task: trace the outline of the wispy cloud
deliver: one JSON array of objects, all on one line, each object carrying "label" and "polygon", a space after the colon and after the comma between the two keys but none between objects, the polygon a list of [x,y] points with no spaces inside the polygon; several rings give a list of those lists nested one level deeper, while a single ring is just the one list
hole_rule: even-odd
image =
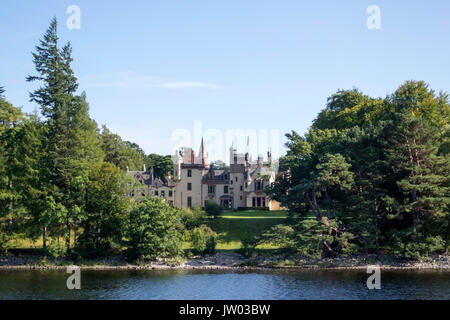
[{"label": "wispy cloud", "polygon": [[171,89],[176,89],[195,88],[216,89],[218,89],[221,87],[215,84],[199,82],[185,81],[176,81],[174,82],[169,82],[160,84],[158,87],[162,88]]},{"label": "wispy cloud", "polygon": [[175,90],[180,89],[218,89],[222,87],[212,83],[193,81],[184,81],[165,79],[161,77],[143,75],[133,72],[127,71],[125,72],[107,73],[94,75],[90,75],[80,78],[80,83],[83,87],[100,88],[134,89],[171,89]]}]

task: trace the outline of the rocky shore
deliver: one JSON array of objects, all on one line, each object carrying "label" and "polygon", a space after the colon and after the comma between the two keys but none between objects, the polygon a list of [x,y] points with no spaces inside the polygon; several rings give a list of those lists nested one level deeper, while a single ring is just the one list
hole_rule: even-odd
[{"label": "rocky shore", "polygon": [[[130,264],[120,257],[113,257],[101,260],[87,261],[81,264],[81,268],[88,270],[170,270],[174,269],[199,270],[256,270],[283,269],[338,270],[366,269],[370,265],[376,265],[386,270],[441,270],[450,271],[450,255],[435,255],[424,261],[412,261],[389,255],[383,255],[377,256],[373,255],[350,257],[339,257],[331,259],[309,259],[304,257],[288,255],[274,255],[270,256],[258,255],[248,258],[234,252],[219,252],[213,255],[203,257],[199,256],[176,262],[165,260],[145,261],[139,264]],[[47,258],[44,261],[42,257],[29,255],[10,255],[0,256],[0,270],[21,270],[64,269],[69,265],[74,264],[70,261],[64,261]]]}]

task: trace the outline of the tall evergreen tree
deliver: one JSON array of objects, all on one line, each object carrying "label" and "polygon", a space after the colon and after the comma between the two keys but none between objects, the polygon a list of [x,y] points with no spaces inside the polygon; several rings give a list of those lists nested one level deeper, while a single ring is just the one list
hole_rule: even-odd
[{"label": "tall evergreen tree", "polygon": [[[72,49],[69,43],[59,49],[58,45],[57,22],[54,18],[40,43],[33,55],[34,62],[38,75],[26,77],[28,81],[38,81],[44,85],[30,94],[31,100],[39,104],[47,127],[47,132],[44,142],[45,153],[42,159],[41,178],[45,185],[49,197],[53,198],[57,206],[64,205],[65,223],[59,227],[65,229],[67,249],[70,249],[71,233],[72,229],[77,227],[77,220],[76,216],[80,210],[80,204],[70,200],[70,190],[74,180],[80,178],[86,180],[92,166],[101,161],[103,157],[100,141],[96,125],[89,117],[89,110],[85,95],[79,96],[74,95],[79,85],[71,67],[72,60]],[[46,206],[51,208],[55,206]]]}]

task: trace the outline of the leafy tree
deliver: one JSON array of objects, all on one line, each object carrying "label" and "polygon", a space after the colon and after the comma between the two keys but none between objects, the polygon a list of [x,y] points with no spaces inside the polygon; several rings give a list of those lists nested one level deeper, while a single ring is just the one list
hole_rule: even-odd
[{"label": "leafy tree", "polygon": [[127,186],[125,175],[120,169],[109,163],[102,163],[95,166],[89,176],[86,191],[85,217],[81,223],[82,232],[78,238],[76,250],[82,257],[96,257],[108,255],[119,249],[124,235],[126,223],[126,218],[130,208],[131,200],[126,196]]},{"label": "leafy tree", "polygon": [[[407,81],[398,88],[395,93],[382,100],[368,97],[357,90],[340,91],[330,97],[326,108],[320,114],[307,134],[301,136],[294,132],[287,135],[287,155],[280,160],[280,174],[274,183],[265,190],[271,198],[279,201],[293,213],[299,213],[298,221],[292,223],[295,236],[290,232],[288,239],[299,246],[299,250],[305,254],[324,254],[349,253],[363,249],[366,254],[372,249],[378,254],[383,243],[389,245],[393,253],[399,253],[411,258],[418,258],[437,250],[448,251],[449,235],[449,162],[447,158],[449,101],[447,93],[436,94],[422,81]],[[315,218],[315,222],[309,218],[310,212]]]},{"label": "leafy tree", "polygon": [[181,254],[182,239],[181,234],[179,229],[181,216],[178,210],[160,198],[156,197],[151,197],[145,199],[141,202],[131,211],[127,231],[127,251],[128,257],[132,260],[140,258],[147,258],[154,259],[158,257],[162,258],[175,256]]},{"label": "leafy tree", "polygon": [[141,170],[144,163],[142,150],[137,149],[137,145],[133,145],[127,142],[124,142],[119,135],[111,133],[107,127],[103,126],[101,135],[103,152],[105,153],[105,161],[113,164],[123,170],[129,169],[130,170]]},{"label": "leafy tree", "polygon": [[173,164],[171,156],[162,156],[155,154],[149,154],[149,155],[145,157],[145,163],[148,168],[153,168],[155,178],[159,178],[163,180],[164,180],[167,174],[173,172]]}]

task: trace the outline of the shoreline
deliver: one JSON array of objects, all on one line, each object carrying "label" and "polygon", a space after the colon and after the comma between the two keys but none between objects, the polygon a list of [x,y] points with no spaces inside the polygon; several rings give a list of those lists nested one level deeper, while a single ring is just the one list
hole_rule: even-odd
[{"label": "shoreline", "polygon": [[[192,267],[178,266],[174,267],[168,266],[139,266],[135,265],[123,266],[116,266],[101,265],[97,266],[79,266],[81,270],[92,271],[130,271],[134,270],[139,271],[213,271],[257,271],[264,272],[275,271],[366,271],[368,266],[374,266],[372,265],[363,266],[333,267],[309,266],[277,267],[270,267],[258,266],[252,267],[230,266],[214,266]],[[427,267],[413,266],[396,266],[374,265],[385,271],[439,271],[450,272],[450,267],[444,266],[431,266]],[[51,271],[66,270],[69,265],[65,266],[41,266],[29,265],[27,266],[0,266],[0,272],[7,271]]]},{"label": "shoreline", "polygon": [[[378,266],[381,270],[392,271],[400,270],[409,271],[450,271],[450,255],[438,255],[430,257],[427,261],[410,261],[399,257],[387,255],[376,256],[372,255],[366,256],[346,257],[311,259],[287,255],[271,256],[255,256],[251,258],[246,258],[235,252],[219,252],[213,255],[202,257],[193,257],[182,263],[176,263],[161,259],[157,261],[149,261],[143,264],[137,264],[129,263],[118,257],[110,257],[109,259],[88,261],[79,265],[82,270],[102,271],[125,270],[159,271],[172,270],[203,271],[279,271],[326,271],[349,271],[353,270],[358,271],[367,270],[367,266]],[[21,255],[17,256],[10,255],[8,256],[0,256],[0,271],[28,271],[51,270],[64,270],[73,263],[66,261],[49,261],[44,265],[40,263],[38,257],[33,257]]]}]

